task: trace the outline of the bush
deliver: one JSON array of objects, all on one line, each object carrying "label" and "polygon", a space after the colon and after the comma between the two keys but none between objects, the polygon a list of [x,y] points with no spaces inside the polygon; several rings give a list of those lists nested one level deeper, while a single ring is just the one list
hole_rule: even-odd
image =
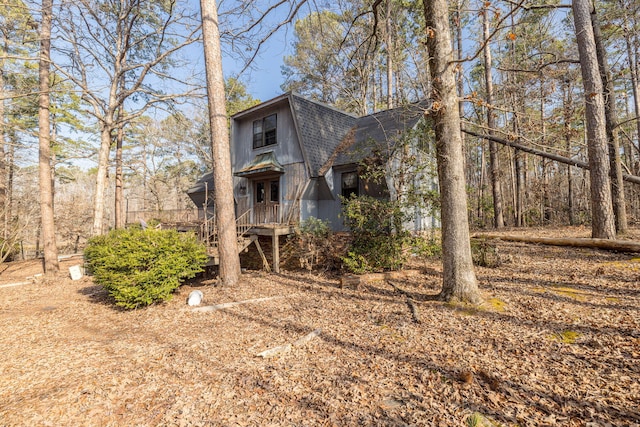
[{"label": "bush", "polygon": [[403,230],[403,223],[407,218],[398,202],[377,199],[367,196],[344,199],[343,213],[345,221],[353,235],[353,240],[347,256],[342,258],[345,268],[350,271],[357,274],[374,271],[395,270],[401,269],[407,261],[409,255],[408,246],[410,239],[409,233]]},{"label": "bush", "polygon": [[442,247],[439,239],[432,235],[433,236],[415,236],[411,241],[412,253],[417,256],[423,258],[428,258],[441,257],[442,253]]},{"label": "bush", "polygon": [[190,278],[202,271],[207,259],[205,247],[197,242],[194,235],[178,232],[174,230],[165,230],[132,228],[114,230],[107,234],[90,239],[84,253],[90,273],[94,275],[95,282],[104,287],[115,300],[116,305],[129,309],[134,309],[170,299],[174,290],[180,286],[184,279]]}]

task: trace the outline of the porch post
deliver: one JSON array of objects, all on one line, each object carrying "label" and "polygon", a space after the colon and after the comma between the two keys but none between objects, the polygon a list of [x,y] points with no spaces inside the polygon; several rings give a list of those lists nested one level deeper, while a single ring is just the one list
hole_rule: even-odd
[{"label": "porch post", "polygon": [[279,273],[279,237],[274,228],[272,231],[272,245],[273,267],[273,272],[275,273]]}]

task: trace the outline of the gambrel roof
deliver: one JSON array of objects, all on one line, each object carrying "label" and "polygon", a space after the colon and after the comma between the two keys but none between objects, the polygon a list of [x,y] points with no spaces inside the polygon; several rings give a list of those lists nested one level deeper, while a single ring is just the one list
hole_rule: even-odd
[{"label": "gambrel roof", "polygon": [[286,100],[291,110],[297,134],[304,159],[311,177],[318,177],[320,169],[328,157],[332,154],[348,132],[356,125],[357,116],[342,111],[323,103],[305,98],[293,92],[289,92],[236,114],[231,119],[238,119],[270,106],[278,104]]},{"label": "gambrel roof", "polygon": [[325,171],[330,167],[356,163],[369,156],[374,148],[384,146],[391,146],[404,134],[415,127],[430,104],[428,100],[419,102],[379,112],[358,118],[356,124],[341,142],[332,155],[320,170]]},{"label": "gambrel roof", "polygon": [[310,177],[317,177],[322,166],[335,150],[346,135],[357,123],[357,117],[321,103],[303,98],[295,94],[290,94],[290,102],[303,152],[310,169]]}]

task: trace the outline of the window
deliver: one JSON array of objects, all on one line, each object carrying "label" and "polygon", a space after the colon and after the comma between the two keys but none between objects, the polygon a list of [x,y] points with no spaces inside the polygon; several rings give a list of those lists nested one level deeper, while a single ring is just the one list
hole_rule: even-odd
[{"label": "window", "polygon": [[264,203],[265,201],[265,183],[263,182],[258,182],[256,185],[256,203]]},{"label": "window", "polygon": [[277,118],[276,113],[253,122],[253,149],[265,146],[277,144],[277,134],[276,130],[277,126]]},{"label": "window", "polygon": [[270,184],[270,201],[275,203],[279,202],[279,181],[271,181]]},{"label": "window", "polygon": [[272,180],[270,181],[260,181],[255,183],[256,193],[256,203],[264,203],[268,202],[273,203],[279,203],[279,180]]},{"label": "window", "polygon": [[341,177],[342,177],[341,193],[343,197],[348,198],[352,196],[352,195],[357,196],[359,195],[359,182],[357,172],[344,172]]}]

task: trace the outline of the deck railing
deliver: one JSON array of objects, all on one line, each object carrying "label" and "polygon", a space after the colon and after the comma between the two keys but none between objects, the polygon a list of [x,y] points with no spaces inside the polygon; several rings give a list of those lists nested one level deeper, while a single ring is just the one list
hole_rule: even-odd
[{"label": "deck railing", "polygon": [[[219,240],[215,215],[204,215],[204,210],[195,208],[194,209],[153,211],[127,211],[127,224],[144,222],[157,221],[171,227],[178,225],[189,225],[195,227],[199,240],[203,242],[210,247],[217,247]],[[262,225],[291,224],[297,216],[295,210],[296,206],[279,205],[257,206],[248,210],[236,218],[236,232],[238,240],[244,237],[251,228]]]},{"label": "deck railing", "polygon": [[140,221],[149,222],[154,220],[163,223],[178,223],[195,222],[201,220],[198,209],[180,209],[156,211],[130,211],[126,213],[126,224],[140,223]]}]

